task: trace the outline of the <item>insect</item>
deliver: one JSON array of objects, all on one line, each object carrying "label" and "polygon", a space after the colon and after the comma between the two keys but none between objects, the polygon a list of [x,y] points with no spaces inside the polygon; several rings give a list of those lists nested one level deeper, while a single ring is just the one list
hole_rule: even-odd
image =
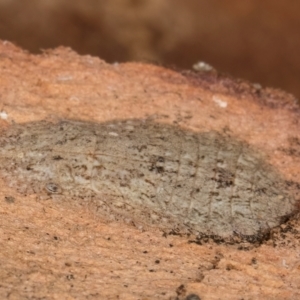
[{"label": "insect", "polygon": [[0,176],[13,188],[24,194],[48,195],[62,199],[71,199],[89,207],[101,218],[129,219],[138,226],[155,227],[164,230],[175,230],[180,233],[189,233],[230,238],[238,232],[242,236],[252,237],[259,236],[282,223],[285,218],[295,212],[297,200],[290,191],[286,182],[278,172],[247,144],[215,132],[194,133],[175,126],[142,120],[113,121],[101,124],[68,120],[54,124],[44,121],[12,126],[0,135]]}]

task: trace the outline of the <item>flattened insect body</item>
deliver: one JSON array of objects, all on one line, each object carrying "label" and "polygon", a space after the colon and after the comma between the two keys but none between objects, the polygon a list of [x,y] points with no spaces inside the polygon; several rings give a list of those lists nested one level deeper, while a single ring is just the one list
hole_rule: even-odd
[{"label": "flattened insect body", "polygon": [[243,236],[260,236],[271,228],[279,225],[285,217],[294,213],[297,201],[280,175],[246,144],[214,132],[200,133],[192,133],[170,125],[159,124],[141,120],[117,121],[101,124],[72,121],[67,121],[56,124],[41,122],[13,126],[0,136],[0,175],[11,186],[26,194],[32,193],[53,195],[58,194],[76,201],[90,202],[90,206],[100,217],[115,216],[131,220],[135,223],[183,233],[190,232],[199,235],[212,235],[229,238],[237,233]]}]

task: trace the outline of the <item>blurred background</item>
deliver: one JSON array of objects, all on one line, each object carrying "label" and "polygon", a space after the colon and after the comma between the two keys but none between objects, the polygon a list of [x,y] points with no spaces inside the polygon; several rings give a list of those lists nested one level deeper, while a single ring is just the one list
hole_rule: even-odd
[{"label": "blurred background", "polygon": [[42,49],[53,48],[61,45],[70,47],[79,53],[97,56],[109,62],[141,61],[152,62],[168,66],[189,69],[198,61],[204,61],[220,71],[266,86],[281,88],[300,98],[300,1],[266,0],[128,0],[0,0],[0,39],[10,41],[33,53],[40,53]]}]

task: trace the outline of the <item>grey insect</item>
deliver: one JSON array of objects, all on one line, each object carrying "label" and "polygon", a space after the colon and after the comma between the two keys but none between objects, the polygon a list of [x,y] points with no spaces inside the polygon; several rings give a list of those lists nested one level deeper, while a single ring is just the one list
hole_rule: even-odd
[{"label": "grey insect", "polygon": [[298,200],[285,180],[255,151],[248,144],[214,132],[196,133],[187,131],[174,126],[142,120],[124,120],[100,124],[75,121],[65,121],[54,124],[45,121],[12,126],[0,135],[0,176],[13,188],[24,194],[48,195],[58,197],[63,201],[72,199],[87,206],[101,218],[128,219],[138,226],[146,227],[155,227],[165,230],[209,236],[217,236],[226,239],[236,234],[248,237],[257,237],[282,223],[286,218],[295,212]]}]

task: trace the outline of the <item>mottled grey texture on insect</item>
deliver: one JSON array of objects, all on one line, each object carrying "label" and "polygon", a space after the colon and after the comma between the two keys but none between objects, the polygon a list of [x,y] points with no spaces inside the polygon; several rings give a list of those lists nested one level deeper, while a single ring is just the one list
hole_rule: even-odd
[{"label": "mottled grey texture on insect", "polygon": [[66,121],[56,124],[40,122],[12,126],[1,134],[0,141],[0,176],[12,187],[25,194],[51,195],[65,201],[72,199],[87,206],[101,217],[130,220],[138,226],[160,228],[164,230],[175,230],[180,233],[191,233],[202,235],[214,235],[227,238],[237,233],[246,236],[256,236],[282,223],[285,217],[293,214],[297,200],[291,193],[282,177],[252,149],[246,144],[214,132],[196,133],[183,130],[175,126],[159,124],[141,120],[127,120],[100,124],[72,121]]}]

